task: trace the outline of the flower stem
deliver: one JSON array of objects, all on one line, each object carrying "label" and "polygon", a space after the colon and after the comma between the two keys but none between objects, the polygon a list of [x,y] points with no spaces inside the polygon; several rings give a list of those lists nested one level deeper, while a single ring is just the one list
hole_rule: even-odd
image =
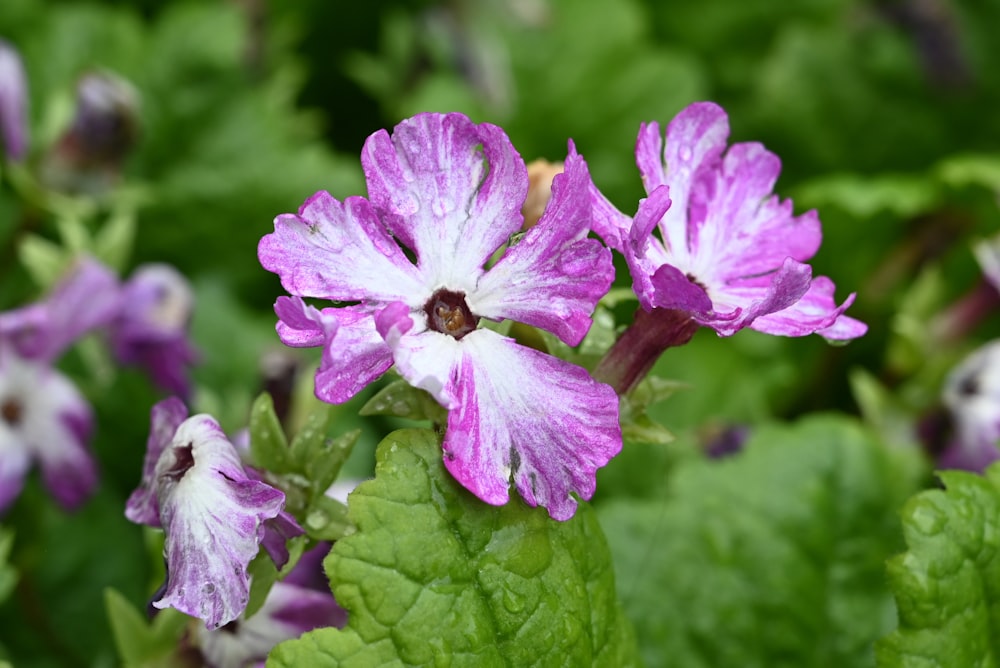
[{"label": "flower stem", "polygon": [[639,308],[631,325],[627,328],[594,369],[593,375],[599,381],[611,385],[619,395],[623,395],[635,387],[646,375],[664,351],[687,343],[700,326],[684,311],[658,308],[649,311]]}]

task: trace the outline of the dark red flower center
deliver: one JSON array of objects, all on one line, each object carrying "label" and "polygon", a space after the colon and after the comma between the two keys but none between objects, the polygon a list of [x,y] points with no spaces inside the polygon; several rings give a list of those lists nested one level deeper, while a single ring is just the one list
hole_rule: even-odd
[{"label": "dark red flower center", "polygon": [[424,310],[427,316],[428,325],[431,329],[460,339],[477,328],[479,318],[472,313],[467,304],[464,292],[455,292],[444,289],[438,289],[431,297],[425,305]]},{"label": "dark red flower center", "polygon": [[173,448],[174,460],[170,468],[163,472],[162,476],[169,478],[175,482],[180,480],[190,468],[194,467],[193,451],[193,447],[190,443],[189,445]]},{"label": "dark red flower center", "polygon": [[8,397],[3,400],[0,404],[0,419],[12,426],[17,426],[21,421],[23,417],[23,405],[16,398]]}]

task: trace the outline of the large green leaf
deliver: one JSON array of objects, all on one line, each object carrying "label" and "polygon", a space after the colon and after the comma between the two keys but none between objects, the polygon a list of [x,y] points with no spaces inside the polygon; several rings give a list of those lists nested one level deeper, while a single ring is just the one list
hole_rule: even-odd
[{"label": "large green leaf", "polygon": [[984,477],[957,471],[939,473],[946,490],[927,490],[912,498],[903,509],[904,531],[908,551],[889,562],[889,579],[899,610],[899,627],[879,643],[877,655],[879,667],[962,668],[986,668],[1000,665],[1000,466],[992,466]]},{"label": "large green leaf", "polygon": [[596,518],[584,503],[570,522],[551,521],[544,509],[527,507],[516,498],[504,507],[490,507],[469,494],[443,469],[441,447],[433,431],[405,430],[392,433],[378,446],[376,478],[359,486],[350,498],[350,517],[358,531],[337,542],[325,564],[338,602],[350,611],[347,629],[321,629],[278,646],[269,660],[269,666],[377,665],[562,666],[627,666],[637,662],[632,632],[615,597],[614,577],[607,547]]},{"label": "large green leaf", "polygon": [[913,458],[889,451],[848,420],[820,416],[794,426],[760,427],[741,454],[722,460],[686,460],[679,465],[668,484],[669,498],[605,503],[598,510],[613,550],[623,605],[633,621],[647,665],[693,668],[724,666],[788,668],[872,666],[872,642],[892,626],[893,604],[884,579],[884,560],[901,546],[897,507],[913,490],[918,466]]}]

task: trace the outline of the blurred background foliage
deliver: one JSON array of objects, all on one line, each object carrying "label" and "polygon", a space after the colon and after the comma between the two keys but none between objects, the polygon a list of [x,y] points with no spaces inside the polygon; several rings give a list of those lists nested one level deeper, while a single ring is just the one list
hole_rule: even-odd
[{"label": "blurred background foliage", "polygon": [[[599,495],[662,496],[670,467],[728,430],[820,410],[862,411],[875,426],[885,426],[888,403],[915,416],[935,410],[942,376],[960,355],[1000,332],[995,310],[961,332],[932,328],[935,317],[981,281],[969,243],[1000,232],[1000,51],[994,44],[1000,4],[989,0],[668,0],[375,0],[359,3],[317,1],[2,0],[0,34],[21,51],[30,81],[31,167],[43,164],[73,115],[76,80],[87,71],[111,71],[128,80],[138,93],[137,134],[111,188],[84,217],[94,231],[124,197],[134,204],[138,227],[128,268],[144,261],[170,261],[193,281],[198,297],[192,332],[202,355],[194,408],[213,411],[230,431],[243,427],[251,400],[274,369],[306,368],[314,358],[280,350],[270,309],[281,287],[256,261],[256,245],[276,214],[292,211],[318,188],[340,197],[365,192],[358,156],[366,135],[418,111],[458,111],[503,126],[525,159],[562,159],[570,137],[588,161],[595,181],[624,212],[633,213],[642,191],[632,152],[640,121],[667,121],[689,102],[711,98],[729,111],[733,141],[760,141],[781,157],[784,167],[776,192],[795,201],[796,212],[818,207],[826,236],[813,270],[835,279],[839,298],[858,292],[850,314],[870,324],[869,336],[846,347],[831,347],[817,337],[789,340],[743,332],[728,340],[702,330],[688,347],[666,352],[656,372],[687,384],[651,414],[680,437],[672,445],[630,447],[603,472]],[[85,362],[72,356],[65,363],[91,379],[81,383],[99,415],[95,446],[105,479],[100,494],[74,523],[47,504],[36,480],[5,520],[19,528],[11,555],[21,583],[0,609],[0,630],[28,620],[33,632],[0,638],[17,665],[114,665],[104,618],[90,604],[110,584],[141,604],[156,573],[142,565],[142,532],[114,517],[139,477],[150,407],[159,395],[138,373],[119,371],[112,381],[87,372]],[[7,186],[0,193],[0,310],[14,307],[42,293],[18,259],[18,246],[29,234],[59,241],[52,212]],[[390,424],[358,421],[359,400],[343,408],[343,430],[365,428],[351,473],[365,475],[373,445]],[[286,394],[308,398],[310,377],[284,384]],[[849,384],[851,368],[866,380],[861,407]],[[632,305],[613,310],[623,324]],[[622,264],[618,285],[630,284]]]}]

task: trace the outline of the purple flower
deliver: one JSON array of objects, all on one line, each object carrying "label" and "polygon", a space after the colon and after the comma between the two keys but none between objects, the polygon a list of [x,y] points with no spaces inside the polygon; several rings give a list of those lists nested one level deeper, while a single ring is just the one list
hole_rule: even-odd
[{"label": "purple flower", "polygon": [[21,59],[15,48],[4,40],[0,40],[0,136],[5,154],[9,159],[18,160],[24,157],[28,146],[28,128],[27,109],[28,101],[27,80]]},{"label": "purple flower", "polygon": [[800,337],[815,332],[829,339],[851,339],[865,334],[866,325],[842,314],[853,301],[853,293],[840,307],[834,303],[834,284],[826,277],[813,278],[811,267],[804,263],[817,252],[821,239],[820,223],[814,210],[795,218],[790,200],[781,201],[772,191],[780,171],[780,160],[758,143],[737,143],[725,149],[729,131],[726,112],[711,102],[690,104],[668,124],[665,145],[657,122],[641,125],[636,147],[637,163],[648,198],[641,200],[634,220],[620,213],[595,188],[595,230],[627,259],[641,306],[648,311],[655,308],[676,310],[726,337],[746,327],[771,334]]},{"label": "purple flower", "polygon": [[[595,472],[621,449],[617,396],[611,388],[593,380],[584,369],[527,347],[480,325],[480,320],[515,320],[548,330],[572,346],[579,343],[590,327],[593,308],[609,287],[614,274],[609,251],[587,236],[591,222],[590,179],[586,164],[571,145],[564,173],[554,178],[552,198],[542,218],[486,270],[487,261],[522,228],[521,210],[529,186],[525,165],[500,127],[474,124],[462,114],[421,114],[399,124],[391,135],[383,129],[369,137],[361,154],[370,198],[350,197],[341,203],[323,191],[308,199],[298,213],[278,216],[274,233],[263,237],[258,252],[263,267],[280,275],[284,287],[296,297],[281,297],[276,304],[279,337],[289,346],[325,346],[315,393],[333,404],[349,399],[393,365],[408,382],[431,393],[450,412],[443,445],[445,465],[460,483],[488,504],[506,504],[510,479],[527,504],[545,506],[553,518],[563,520],[575,514],[574,493],[588,500],[595,490]],[[349,303],[320,310],[304,303],[301,296]]]},{"label": "purple flower", "polygon": [[78,507],[95,488],[97,477],[96,466],[87,446],[93,427],[91,408],[70,380],[53,368],[53,364],[66,348],[85,333],[108,322],[118,307],[119,296],[116,278],[102,266],[89,259],[77,263],[46,300],[0,315],[0,512],[20,495],[25,475],[34,459],[39,463],[44,483],[57,501],[68,510]]},{"label": "purple flower", "polygon": [[[320,627],[343,627],[347,620],[347,612],[336,603],[322,570],[322,559],[330,549],[329,544],[322,543],[304,555],[286,579],[273,585],[262,607],[250,618],[241,618],[213,631],[197,628],[196,640],[207,666],[214,668],[238,668],[264,661],[272,648],[280,642],[298,637],[304,633]],[[313,588],[307,584],[319,579],[323,582],[321,588]]]},{"label": "purple flower", "polygon": [[267,523],[278,518],[283,509],[285,499],[282,492],[247,474],[236,449],[228,440],[214,419],[206,415],[187,416],[187,410],[179,399],[171,398],[154,405],[151,414],[151,428],[141,483],[128,500],[125,515],[134,522],[164,528],[167,581],[161,597],[151,604],[157,608],[172,607],[203,620],[210,630],[239,618],[248,603],[250,578],[246,569],[267,537]]},{"label": "purple flower", "polygon": [[952,442],[939,457],[938,465],[943,468],[956,468],[981,472],[991,463],[1000,458],[998,447],[1000,443],[1000,340],[995,340],[974,351],[949,373],[943,391],[943,400],[951,415],[954,431]]},{"label": "purple flower", "polygon": [[193,292],[185,278],[174,267],[164,264],[146,264],[137,268],[123,287],[123,308],[110,329],[110,339],[116,358],[124,364],[137,364],[143,367],[157,384],[172,393],[186,397],[190,389],[185,369],[197,360],[197,353],[188,339],[188,329],[192,313],[194,300]]}]

